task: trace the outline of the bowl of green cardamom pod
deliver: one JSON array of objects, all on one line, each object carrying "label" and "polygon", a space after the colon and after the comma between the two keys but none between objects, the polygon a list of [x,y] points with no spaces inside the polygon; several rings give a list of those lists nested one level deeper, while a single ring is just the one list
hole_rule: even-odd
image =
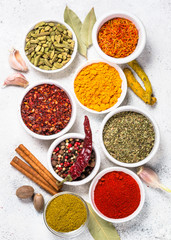
[{"label": "bowl of green cardamom pod", "polygon": [[71,64],[75,57],[77,52],[77,39],[72,29],[66,23],[57,21],[48,20],[46,21],[42,21],[36,24],[30,28],[26,35],[24,42],[24,52],[29,63],[33,68],[41,72],[46,73],[56,73],[61,71],[67,68]]},{"label": "bowl of green cardamom pod", "polygon": [[50,231],[57,236],[60,237],[67,239],[70,239],[77,236],[83,232],[86,228],[88,223],[89,217],[89,210],[86,202],[79,195],[69,192],[62,192],[54,195],[47,203],[44,209],[44,213],[43,215],[45,224],[49,231]]}]

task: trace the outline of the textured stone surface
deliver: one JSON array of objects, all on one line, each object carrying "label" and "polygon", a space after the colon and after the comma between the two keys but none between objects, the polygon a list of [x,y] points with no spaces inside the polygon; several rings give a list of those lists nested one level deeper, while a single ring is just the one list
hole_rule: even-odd
[{"label": "textured stone surface", "polygon": [[[144,51],[138,60],[145,70],[151,81],[154,93],[157,98],[158,102],[154,107],[147,106],[129,90],[123,105],[133,105],[149,112],[156,120],[159,126],[161,135],[161,142],[159,150],[157,154],[151,161],[149,165],[155,168],[163,183],[171,187],[171,180],[170,176],[171,170],[170,152],[171,134],[171,113],[170,109],[171,103],[171,69],[170,65],[171,47],[170,38],[171,40],[171,1],[167,0],[163,1],[155,0],[124,0],[120,1],[112,0],[88,0],[84,1],[74,0],[67,1],[51,0],[39,0],[35,1],[17,0],[0,0],[0,33],[1,39],[0,62],[1,84],[8,75],[14,72],[8,65],[8,57],[10,48],[14,47],[20,50],[23,56],[23,46],[24,36],[29,27],[40,20],[48,19],[63,20],[63,14],[66,4],[77,13],[82,21],[90,9],[94,5],[97,18],[109,11],[119,9],[130,12],[138,16],[144,24],[147,32],[147,43]],[[44,225],[42,215],[36,212],[31,201],[21,201],[14,195],[17,188],[24,184],[33,186],[36,192],[41,192],[44,196],[46,202],[51,195],[48,194],[17,171],[11,167],[9,163],[15,154],[15,148],[21,143],[27,146],[41,161],[46,167],[46,153],[52,141],[41,141],[33,138],[27,134],[20,124],[18,116],[18,112],[19,102],[23,89],[18,87],[9,87],[4,89],[0,89],[0,135],[1,139],[0,164],[0,174],[1,178],[0,183],[0,239],[5,240],[51,240],[60,239],[51,234]],[[122,240],[131,240],[135,239],[142,240],[171,240],[171,195],[145,186],[146,194],[146,198],[144,207],[140,214],[133,220],[127,223],[115,225],[119,233]],[[86,61],[83,57],[77,54],[76,58],[70,67],[65,71],[58,74],[43,74],[36,71],[30,67],[29,72],[25,75],[30,83],[38,82],[43,79],[52,79],[60,83],[67,88],[73,91],[72,86],[74,74],[77,68]],[[77,105],[77,118],[75,123],[70,132],[78,132],[83,133],[83,118],[86,113],[89,117],[93,131],[93,139],[99,149],[101,156],[101,169],[114,165],[106,159],[99,146],[99,126],[104,116],[97,116],[86,112]],[[88,194],[89,184],[79,187],[63,187],[67,190],[78,193],[88,201]],[[88,52],[88,59],[90,60],[99,57],[92,46]],[[87,240],[92,239],[88,232],[85,233],[75,239]]]}]

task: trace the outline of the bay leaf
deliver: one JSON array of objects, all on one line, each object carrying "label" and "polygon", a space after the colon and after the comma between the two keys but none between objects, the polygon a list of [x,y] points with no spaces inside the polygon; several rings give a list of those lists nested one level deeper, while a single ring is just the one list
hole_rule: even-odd
[{"label": "bay leaf", "polygon": [[120,238],[115,228],[112,223],[110,223],[104,220],[97,215],[94,211],[89,203],[87,203],[88,205],[89,210],[90,214],[89,219],[88,228],[92,236],[95,240],[103,239],[104,240],[120,240]]},{"label": "bay leaf", "polygon": [[94,25],[96,21],[96,17],[95,14],[94,9],[93,7],[87,15],[82,25],[81,30],[81,38],[83,42],[86,45],[87,49],[90,45],[91,47],[92,41],[92,30]]},{"label": "bay leaf", "polygon": [[78,50],[80,54],[87,58],[87,48],[85,44],[83,42],[81,38],[81,33],[82,23],[79,18],[67,5],[64,12],[64,20],[73,30],[77,38],[78,44]]}]

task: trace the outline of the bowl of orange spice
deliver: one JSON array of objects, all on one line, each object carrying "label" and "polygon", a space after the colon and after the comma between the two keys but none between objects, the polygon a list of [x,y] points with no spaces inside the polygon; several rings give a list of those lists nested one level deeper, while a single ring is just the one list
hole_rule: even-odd
[{"label": "bowl of orange spice", "polygon": [[135,59],[140,55],[144,48],[146,41],[146,34],[145,29],[141,21],[135,16],[129,13],[125,12],[113,12],[106,15],[101,18],[95,23],[92,34],[93,45],[100,56],[106,60],[118,64],[124,64],[129,62]]},{"label": "bowl of orange spice", "polygon": [[74,77],[74,91],[76,99],[79,105],[84,109],[91,113],[100,114],[105,114],[117,108],[123,101],[126,95],[127,91],[127,82],[124,74],[121,68],[117,65],[113,63],[106,61],[98,59],[99,60],[92,60],[87,62],[82,66],[78,69]]}]

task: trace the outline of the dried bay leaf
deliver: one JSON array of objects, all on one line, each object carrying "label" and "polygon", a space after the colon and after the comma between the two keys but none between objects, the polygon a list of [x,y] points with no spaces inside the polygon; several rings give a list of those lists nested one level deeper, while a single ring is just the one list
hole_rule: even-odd
[{"label": "dried bay leaf", "polygon": [[92,44],[92,30],[94,25],[96,21],[96,17],[95,14],[94,9],[93,7],[87,15],[82,25],[81,30],[81,38],[84,43],[85,44],[87,48]]},{"label": "dried bay leaf", "polygon": [[81,33],[82,23],[79,18],[72,10],[67,7],[69,6],[66,6],[64,13],[64,20],[73,30],[77,38],[78,44],[78,49],[79,53],[85,57],[87,57],[87,48],[85,44],[83,42],[81,38]]},{"label": "dried bay leaf", "polygon": [[104,220],[97,215],[94,211],[89,203],[87,203],[88,205],[89,210],[90,214],[89,219],[88,228],[92,236],[95,240],[103,239],[104,240],[120,240],[120,238],[115,228],[112,223],[110,223]]}]

